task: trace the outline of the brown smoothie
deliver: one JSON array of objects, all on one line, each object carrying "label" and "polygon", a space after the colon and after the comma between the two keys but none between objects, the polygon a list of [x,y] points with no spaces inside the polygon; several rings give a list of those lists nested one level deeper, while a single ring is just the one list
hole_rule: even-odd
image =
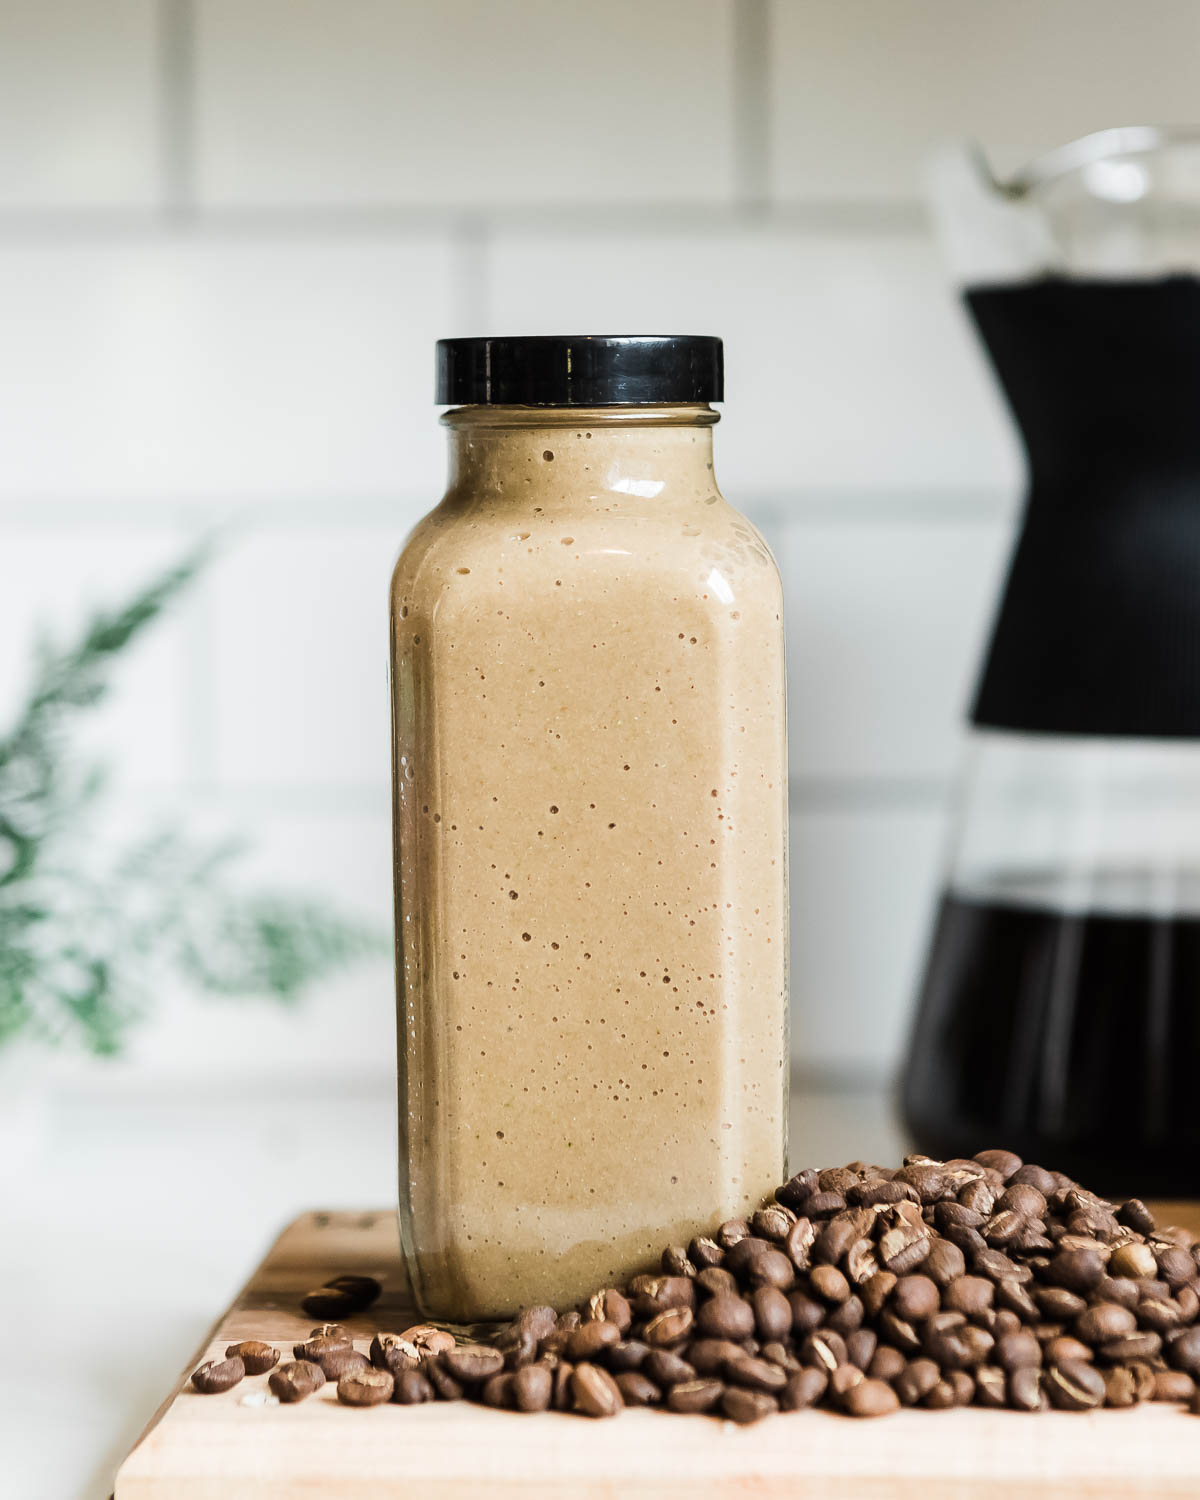
[{"label": "brown smoothie", "polygon": [[451,480],[446,498],[414,531],[395,569],[392,597],[402,1229],[417,1296],[426,1314],[462,1321],[503,1316],[536,1301],[566,1306],[593,1288],[656,1265],[661,1244],[752,1207],[784,1177],[787,1059],[786,764],[781,590],[763,539],[716,491],[709,406],[548,409],[479,406],[450,412]]}]

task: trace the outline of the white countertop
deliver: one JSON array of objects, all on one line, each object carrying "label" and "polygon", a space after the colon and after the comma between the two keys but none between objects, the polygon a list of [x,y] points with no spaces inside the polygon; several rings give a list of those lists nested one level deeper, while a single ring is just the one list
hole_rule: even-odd
[{"label": "white countertop", "polygon": [[[106,1500],[116,1467],[223,1307],[230,1301],[279,1227],[307,1207],[376,1207],[394,1199],[395,1129],[392,1092],[381,1085],[351,1089],[306,1081],[289,1094],[251,1098],[247,1089],[114,1097],[106,1091],[75,1090],[52,1101],[40,1150],[0,1184],[0,1283],[5,1289],[6,1356],[0,1363],[4,1471],[0,1492],[17,1500]],[[791,1159],[796,1164],[826,1165],[856,1158],[897,1161],[903,1147],[884,1097],[869,1090],[822,1091],[797,1083],[792,1090]]]}]

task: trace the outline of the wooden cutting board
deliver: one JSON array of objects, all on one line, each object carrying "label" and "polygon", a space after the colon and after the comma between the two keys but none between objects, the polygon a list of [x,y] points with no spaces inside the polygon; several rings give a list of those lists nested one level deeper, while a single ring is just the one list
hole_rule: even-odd
[{"label": "wooden cutting board", "polygon": [[[350,1325],[363,1350],[375,1329],[399,1330],[417,1320],[399,1255],[394,1214],[312,1212],[289,1225],[196,1356],[117,1475],[114,1500],[299,1500],[362,1500],[464,1500],[468,1497],[532,1495],[544,1500],[622,1500],[642,1496],[697,1500],[742,1496],[853,1500],[1061,1500],[1065,1497],[1200,1496],[1200,1420],[1178,1406],[1156,1405],[1086,1414],[1026,1414],[970,1408],[941,1413],[906,1411],[879,1421],[856,1421],[825,1412],[784,1413],[748,1429],[715,1419],[630,1410],[607,1422],[560,1414],[528,1416],[459,1403],[352,1410],[338,1404],[332,1384],[297,1406],[262,1405],[267,1377],[248,1378],[226,1394],[199,1396],[184,1384],[201,1359],[218,1358],[235,1339],[258,1338],[290,1348],[314,1323],[297,1308],[302,1293],[340,1272],[372,1274],[385,1284],[380,1302]],[[1200,1204],[1158,1207],[1159,1220],[1200,1228]]]}]

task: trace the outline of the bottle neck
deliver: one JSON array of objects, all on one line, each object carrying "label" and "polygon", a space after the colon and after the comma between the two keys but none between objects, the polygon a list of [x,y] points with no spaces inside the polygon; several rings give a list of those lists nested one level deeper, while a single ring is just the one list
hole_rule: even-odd
[{"label": "bottle neck", "polygon": [[586,408],[468,407],[453,409],[442,417],[449,438],[449,494],[464,497],[506,497],[519,501],[535,497],[543,507],[572,502],[584,495],[642,502],[694,496],[698,491],[716,493],[713,465],[712,429],[720,415],[707,405]]}]

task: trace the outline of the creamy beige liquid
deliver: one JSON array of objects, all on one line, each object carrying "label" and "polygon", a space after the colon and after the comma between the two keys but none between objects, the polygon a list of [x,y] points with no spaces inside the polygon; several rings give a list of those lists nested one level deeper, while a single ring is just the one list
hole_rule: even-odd
[{"label": "creamy beige liquid", "polygon": [[786,1110],[786,750],[780,583],[766,544],[715,490],[708,407],[572,411],[474,407],[450,414],[452,474],[448,496],[414,531],[395,569],[392,598],[402,1229],[416,1291],[425,1313],[457,1320],[500,1317],[534,1301],[566,1306],[597,1287],[655,1265],[662,1245],[753,1206],[783,1178]]}]

